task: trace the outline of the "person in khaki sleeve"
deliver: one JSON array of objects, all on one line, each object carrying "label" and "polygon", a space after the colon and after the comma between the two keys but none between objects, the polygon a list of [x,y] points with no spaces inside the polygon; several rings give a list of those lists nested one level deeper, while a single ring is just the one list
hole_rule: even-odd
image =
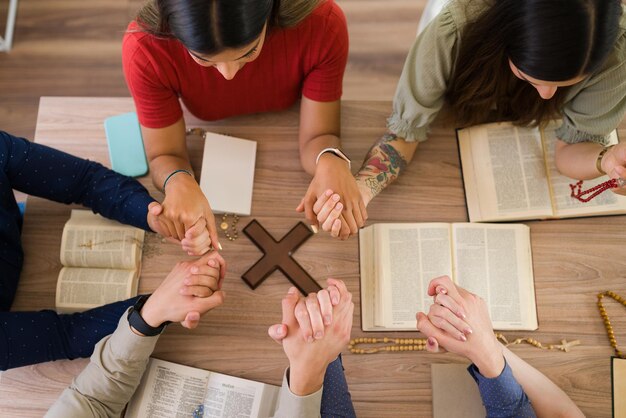
[{"label": "person in khaki sleeve", "polygon": [[[557,129],[556,164],[561,174],[583,181],[607,174],[612,178],[626,178],[626,142],[610,147],[609,135],[623,119],[626,109],[626,21],[621,0],[451,0],[429,0],[445,5],[417,37],[406,59],[393,102],[393,109],[387,123],[387,133],[373,145],[356,177],[365,205],[399,176],[414,156],[419,143],[427,139],[429,127],[442,108],[446,109],[458,128],[493,121],[511,121],[520,126],[546,125],[552,119],[562,119],[562,125]],[[340,226],[336,216],[318,201],[313,210],[321,227],[335,236]],[[615,193],[626,194],[622,187]]]},{"label": "person in khaki sleeve", "polygon": [[[169,322],[179,322],[187,328],[195,328],[203,314],[219,306],[224,302],[225,294],[220,288],[225,272],[225,263],[218,253],[212,252],[194,262],[178,263],[152,295],[142,297],[137,304],[121,317],[116,331],[98,343],[88,365],[75,379],[48,411],[45,417],[118,417],[136,390],[160,334]],[[295,288],[291,288],[282,303],[283,311],[282,323],[269,328],[270,336],[281,343],[289,360],[289,367],[285,373],[275,417],[355,417],[339,354],[349,341],[354,306],[343,282],[330,279],[328,288],[304,298],[300,296]]]}]

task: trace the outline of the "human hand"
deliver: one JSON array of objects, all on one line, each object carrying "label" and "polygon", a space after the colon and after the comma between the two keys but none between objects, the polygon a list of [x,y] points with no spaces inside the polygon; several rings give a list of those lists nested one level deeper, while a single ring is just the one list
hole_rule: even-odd
[{"label": "human hand", "polygon": [[[626,179],[626,143],[620,143],[611,147],[603,156],[600,164],[604,172],[611,178],[619,178]],[[626,187],[621,187],[612,189],[615,194],[626,195]]]},{"label": "human hand", "polygon": [[[309,294],[306,298],[299,296],[296,288],[292,287],[282,302],[282,309],[283,313],[282,324],[275,325],[269,328],[268,332],[271,337],[282,344],[290,363],[290,390],[297,395],[304,395],[312,393],[321,387],[327,366],[336,358],[349,341],[354,307],[352,296],[347,290],[344,283],[340,280],[328,279],[329,289],[317,293],[327,292],[326,296],[320,297],[314,293]],[[328,302],[338,302],[332,309],[332,316],[328,317],[326,313]],[[308,323],[307,328],[301,328],[300,323]],[[319,334],[314,327],[322,329],[323,333]],[[314,331],[316,338],[311,338]]]},{"label": "human hand", "polygon": [[225,296],[224,292],[220,290],[225,274],[226,264],[222,257],[217,252],[213,252],[193,262],[179,262],[168,275],[145,303],[140,313],[145,322],[156,328],[166,321],[177,322],[188,328],[195,328],[198,324],[201,315],[222,304]]},{"label": "human hand", "polygon": [[195,255],[199,256],[204,254],[209,251],[211,242],[208,230],[206,227],[206,219],[202,218],[185,233],[185,238],[181,241],[173,237],[175,229],[174,224],[164,216],[160,216],[164,208],[157,202],[151,202],[148,207],[147,222],[151,230],[159,234],[165,238],[170,242],[181,245],[183,250],[189,255]]},{"label": "human hand", "polygon": [[299,212],[304,212],[307,220],[314,230],[318,227],[319,222],[313,207],[318,199],[329,189],[339,195],[342,206],[342,226],[338,235],[342,240],[357,233],[359,228],[363,227],[367,218],[367,212],[361,194],[346,162],[330,153],[324,153],[320,158],[313,178],[305,195],[296,209]]},{"label": "human hand", "polygon": [[[502,352],[502,345],[496,340],[486,304],[483,299],[454,284],[449,277],[443,276],[432,280],[429,286],[429,294],[437,296],[438,302],[445,303],[453,308],[440,306],[427,315],[421,312],[417,312],[417,328],[428,337],[427,351],[437,352],[440,346],[449,351],[466,357],[476,365],[483,376],[488,377],[495,377],[501,374],[504,367],[504,360]],[[462,322],[469,326],[472,332],[463,334],[467,340],[460,339],[457,325],[463,329],[466,325],[459,325],[459,312],[465,316]],[[450,311],[450,315],[442,314],[442,308]]]},{"label": "human hand", "polygon": [[[215,250],[220,248],[214,216],[208,201],[194,178],[188,175],[182,173],[172,177],[167,183],[165,193],[165,197],[162,203],[163,210],[162,216],[168,219],[173,226],[173,230],[170,231],[173,237],[181,241],[186,238],[191,239],[190,237],[186,237],[186,233],[203,218],[205,219],[205,225],[209,238],[207,245],[211,245]],[[193,236],[197,236],[195,232]]]}]

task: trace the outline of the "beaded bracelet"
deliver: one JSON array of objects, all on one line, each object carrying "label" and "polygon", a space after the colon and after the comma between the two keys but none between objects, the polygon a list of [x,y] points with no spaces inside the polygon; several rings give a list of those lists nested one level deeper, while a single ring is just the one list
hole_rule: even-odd
[{"label": "beaded bracelet", "polygon": [[183,169],[178,169],[174,171],[167,176],[163,184],[163,189],[162,187],[163,192],[165,192],[165,188],[167,183],[170,179],[173,176],[178,173],[182,173],[181,172],[185,173],[190,176],[193,177],[193,175],[190,171]]}]

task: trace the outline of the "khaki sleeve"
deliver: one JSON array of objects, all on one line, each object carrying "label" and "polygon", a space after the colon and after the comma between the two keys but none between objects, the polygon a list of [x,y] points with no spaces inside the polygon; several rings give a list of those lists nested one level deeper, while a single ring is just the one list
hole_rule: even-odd
[{"label": "khaki sleeve", "polygon": [[458,38],[457,25],[451,11],[450,7],[445,7],[416,39],[407,57],[395,94],[393,104],[393,111],[387,122],[388,129],[399,137],[403,138],[410,142],[427,140],[428,127],[444,104],[444,96],[456,57]]},{"label": "khaki sleeve", "polygon": [[117,328],[113,334],[102,339],[96,346],[87,367],[75,378],[70,387],[66,389],[44,416],[51,418],[84,417],[119,417],[122,411],[134,393],[140,381],[159,337],[142,337],[132,332],[125,313],[120,320]]},{"label": "khaki sleeve", "polygon": [[313,418],[320,417],[321,404],[323,387],[317,391],[306,396],[298,396],[292,393],[289,387],[288,378],[289,369],[287,369],[283,377],[283,381],[279,396],[277,408],[273,418]]}]

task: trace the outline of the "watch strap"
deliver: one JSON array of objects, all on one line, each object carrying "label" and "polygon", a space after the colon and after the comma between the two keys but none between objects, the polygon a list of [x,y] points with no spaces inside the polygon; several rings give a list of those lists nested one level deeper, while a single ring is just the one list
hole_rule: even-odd
[{"label": "watch strap", "polygon": [[159,326],[157,327],[153,327],[146,323],[140,313],[141,310],[148,299],[151,295],[142,295],[137,301],[133,307],[129,311],[127,318],[130,326],[137,331],[145,336],[155,336],[161,334],[167,325],[172,322],[167,321]]}]

